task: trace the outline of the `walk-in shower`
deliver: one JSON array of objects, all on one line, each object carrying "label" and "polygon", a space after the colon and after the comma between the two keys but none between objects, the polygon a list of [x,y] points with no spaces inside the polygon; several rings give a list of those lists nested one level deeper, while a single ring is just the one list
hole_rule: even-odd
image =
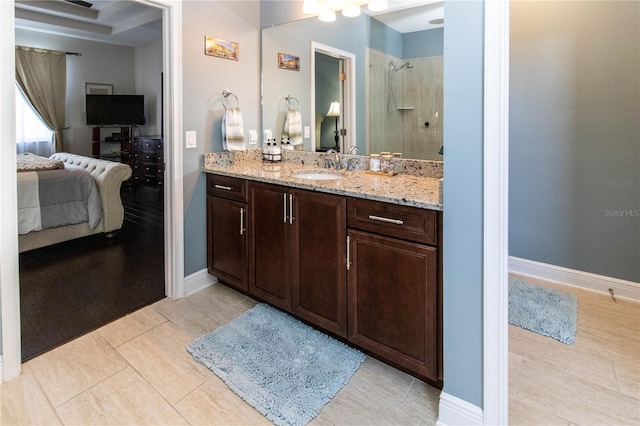
[{"label": "walk-in shower", "polygon": [[389,69],[389,93],[387,105],[387,113],[392,114],[397,113],[397,101],[394,84],[394,77],[397,72],[405,68],[410,69],[415,66],[410,62],[406,62],[399,66],[396,66],[394,62],[391,60],[386,63]]}]

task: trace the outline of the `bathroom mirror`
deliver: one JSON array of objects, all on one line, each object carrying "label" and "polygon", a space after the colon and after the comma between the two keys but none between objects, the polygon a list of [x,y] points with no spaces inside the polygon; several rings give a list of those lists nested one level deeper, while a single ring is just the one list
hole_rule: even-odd
[{"label": "bathroom mirror", "polygon": [[[394,28],[393,18],[363,14],[354,18],[344,18],[339,13],[335,22],[327,23],[311,17],[262,29],[262,83],[263,129],[270,129],[274,138],[280,138],[287,113],[287,96],[295,98],[301,113],[302,127],[309,129],[309,137],[303,139],[304,150],[315,151],[332,148],[336,127],[339,131],[341,147],[345,151],[354,144],[361,155],[385,151],[402,153],[405,158],[442,160],[443,44],[442,25],[434,29],[411,31],[402,33]],[[312,45],[320,45],[353,55],[353,67],[334,55],[338,63],[335,67],[346,71],[346,81],[323,86],[320,82],[327,78],[316,71],[317,58]],[[329,114],[333,100],[345,105],[338,118]],[[295,58],[296,67],[286,67],[280,62],[282,57]],[[419,9],[402,11],[415,17],[419,15]],[[442,3],[429,1],[427,8],[441,7]]]}]

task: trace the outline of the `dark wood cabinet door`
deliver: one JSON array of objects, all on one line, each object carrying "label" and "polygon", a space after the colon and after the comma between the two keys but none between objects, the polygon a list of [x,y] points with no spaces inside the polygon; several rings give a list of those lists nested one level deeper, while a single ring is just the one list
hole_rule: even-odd
[{"label": "dark wood cabinet door", "polygon": [[247,241],[246,222],[247,217],[246,213],[247,207],[245,203],[225,199],[219,197],[207,196],[208,248],[208,272],[215,276],[223,283],[243,291],[248,291]]},{"label": "dark wood cabinet door", "polygon": [[294,213],[292,243],[293,287],[293,313],[331,332],[343,337],[347,336],[346,265],[346,201],[345,197],[308,191],[294,191],[293,206]]},{"label": "dark wood cabinet door", "polygon": [[408,370],[433,384],[438,386],[438,333],[437,248],[353,230],[348,230],[350,248],[349,293],[349,341],[380,356],[391,363]]},{"label": "dark wood cabinet door", "polygon": [[290,238],[290,228],[288,217],[289,194],[285,188],[278,186],[251,182],[249,186],[250,224],[249,232],[250,238],[250,256],[249,293],[254,296],[287,311],[291,312],[291,283]]}]

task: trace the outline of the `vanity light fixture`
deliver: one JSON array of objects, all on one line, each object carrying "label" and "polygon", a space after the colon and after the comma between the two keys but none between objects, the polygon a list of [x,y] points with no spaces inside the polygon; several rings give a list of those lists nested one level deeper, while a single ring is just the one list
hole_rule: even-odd
[{"label": "vanity light fixture", "polygon": [[317,15],[320,20],[326,22],[332,22],[336,20],[336,11],[341,11],[344,17],[358,17],[361,13],[361,6],[367,5],[370,11],[382,11],[388,9],[388,4],[387,0],[304,0],[303,7],[303,14]]}]

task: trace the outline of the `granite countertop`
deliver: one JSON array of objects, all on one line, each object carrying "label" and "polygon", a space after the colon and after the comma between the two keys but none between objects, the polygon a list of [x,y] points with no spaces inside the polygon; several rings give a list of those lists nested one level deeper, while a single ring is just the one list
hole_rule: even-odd
[{"label": "granite countertop", "polygon": [[[303,189],[374,200],[434,210],[443,210],[442,197],[442,178],[399,174],[391,177],[368,174],[362,169],[352,171],[329,169],[323,168],[314,161],[297,162],[287,161],[272,163],[263,161],[253,156],[239,159],[215,154],[205,154],[205,164],[202,170],[207,173],[211,173]],[[339,174],[344,178],[335,180],[314,180],[297,178],[293,175],[302,172],[313,172]]]}]

